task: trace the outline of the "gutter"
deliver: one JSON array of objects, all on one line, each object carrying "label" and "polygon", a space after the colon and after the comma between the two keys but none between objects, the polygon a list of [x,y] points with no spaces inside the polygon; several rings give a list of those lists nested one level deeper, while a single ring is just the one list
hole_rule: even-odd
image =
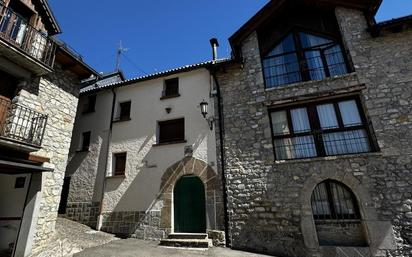
[{"label": "gutter", "polygon": [[107,138],[107,146],[105,150],[105,156],[106,156],[105,160],[104,170],[103,168],[104,173],[102,177],[102,190],[100,199],[99,212],[96,228],[96,230],[100,231],[102,227],[103,223],[103,205],[106,186],[106,181],[107,169],[109,160],[108,156],[109,154],[112,136],[112,130],[113,126],[114,114],[115,106],[117,97],[114,86],[111,89],[113,96],[112,106],[110,119],[109,130]]}]

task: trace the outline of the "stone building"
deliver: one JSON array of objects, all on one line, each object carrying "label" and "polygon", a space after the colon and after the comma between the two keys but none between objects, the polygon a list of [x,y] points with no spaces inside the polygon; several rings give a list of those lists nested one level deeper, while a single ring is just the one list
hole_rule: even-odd
[{"label": "stone building", "polygon": [[[104,81],[100,81],[82,88],[66,174],[66,184],[61,211],[68,218],[117,235],[149,239],[163,239],[172,234],[188,232],[205,234],[214,230],[224,230],[224,218],[221,175],[216,168],[216,145],[213,115],[213,81],[207,68],[213,63],[206,62],[187,66],[128,80],[122,81],[122,76],[116,73],[107,76]],[[203,108],[204,118],[201,113],[200,102],[205,107],[209,105],[209,116]],[[117,82],[107,83],[107,80],[117,80]],[[207,239],[200,242],[207,246]],[[163,240],[166,245],[172,241]]]},{"label": "stone building", "polygon": [[20,257],[30,255],[32,249],[39,248],[52,238],[64,175],[78,99],[80,80],[87,78],[96,73],[62,43],[53,38],[53,35],[60,33],[60,29],[46,1],[42,0],[23,1],[13,0],[0,1],[0,155],[0,256],[13,256]]},{"label": "stone building", "polygon": [[230,38],[234,59],[215,66],[213,74],[218,83],[222,110],[216,114],[223,126],[223,140],[218,140],[218,148],[224,148],[223,166],[227,182],[230,245],[234,248],[247,249],[282,256],[412,256],[412,156],[412,17],[406,17],[376,24],[374,17],[381,1],[365,0],[351,1],[308,0],[286,1],[279,0],[270,2]]}]

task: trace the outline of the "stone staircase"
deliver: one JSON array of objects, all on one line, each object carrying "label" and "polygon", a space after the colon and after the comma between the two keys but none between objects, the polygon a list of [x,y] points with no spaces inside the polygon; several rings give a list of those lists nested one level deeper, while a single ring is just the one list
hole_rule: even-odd
[{"label": "stone staircase", "polygon": [[208,234],[198,233],[173,233],[169,235],[167,239],[163,239],[159,242],[161,246],[174,247],[191,248],[195,248],[206,249],[212,246],[212,240],[208,238]]}]

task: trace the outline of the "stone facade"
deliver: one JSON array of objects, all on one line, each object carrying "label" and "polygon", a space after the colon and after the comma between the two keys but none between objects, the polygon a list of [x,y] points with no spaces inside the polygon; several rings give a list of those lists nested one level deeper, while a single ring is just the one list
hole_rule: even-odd
[{"label": "stone facade", "polygon": [[[337,7],[336,15],[346,49],[353,64],[355,72],[342,76],[323,80],[300,83],[265,90],[257,32],[250,34],[242,44],[243,65],[230,64],[217,74],[223,101],[223,111],[225,163],[225,171],[228,189],[229,235],[232,247],[268,253],[280,256],[354,256],[356,251],[367,256],[412,256],[411,219],[411,201],[412,193],[411,180],[412,164],[411,160],[412,126],[412,62],[410,58],[412,51],[412,30],[407,30],[401,33],[383,32],[380,37],[374,38],[367,31],[368,27],[363,12]],[[298,103],[323,97],[345,96],[359,94],[380,151],[371,153],[275,162],[268,108],[279,104]],[[358,200],[369,247],[319,247],[311,206],[311,196],[315,186],[327,179],[333,179],[342,183],[350,188]]]},{"label": "stone facade", "polygon": [[43,77],[37,78],[30,82],[22,86],[14,101],[16,101],[21,105],[31,108],[37,111],[48,115],[48,119],[42,145],[42,149],[33,154],[50,159],[50,163],[45,163],[45,165],[54,169],[53,173],[44,173],[42,176],[41,201],[38,215],[35,238],[34,247],[35,248],[47,242],[53,234],[57,216],[57,210],[59,205],[62,185],[67,161],[68,152],[70,145],[73,127],[78,101],[78,85],[81,83],[76,75],[67,71],[63,71],[56,63],[55,72]]}]

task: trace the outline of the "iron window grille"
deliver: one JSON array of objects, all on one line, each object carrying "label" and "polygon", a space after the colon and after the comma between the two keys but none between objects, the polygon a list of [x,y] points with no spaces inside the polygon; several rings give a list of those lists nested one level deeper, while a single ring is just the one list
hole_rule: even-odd
[{"label": "iron window grille", "polygon": [[336,181],[328,180],[317,185],[312,194],[311,200],[312,210],[315,221],[330,220],[356,220],[360,221],[361,217],[358,204],[356,198],[351,190],[346,186]]},{"label": "iron window grille", "polygon": [[270,110],[270,115],[273,139],[275,159],[279,160],[300,159],[316,157],[363,153],[375,151],[376,147],[372,138],[366,117],[362,110],[362,106],[358,97],[346,97],[348,98],[337,99],[288,107],[287,108],[275,109]]},{"label": "iron window grille", "polygon": [[321,80],[328,77],[340,76],[347,73],[351,70],[346,57],[342,50],[341,44],[335,39],[327,37],[298,31],[294,31],[288,35],[269,52],[263,56],[262,61],[266,88],[269,88],[306,81],[315,80]]}]

